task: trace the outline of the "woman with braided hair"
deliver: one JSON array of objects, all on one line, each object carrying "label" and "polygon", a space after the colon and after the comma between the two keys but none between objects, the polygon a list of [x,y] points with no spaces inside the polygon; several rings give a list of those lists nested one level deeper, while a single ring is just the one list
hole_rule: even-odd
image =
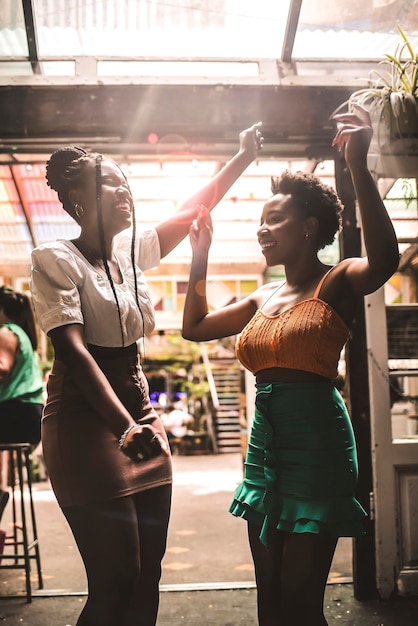
[{"label": "woman with braided hair", "polygon": [[43,404],[43,381],[37,351],[37,335],[34,315],[31,302],[28,296],[18,292],[7,286],[1,286],[0,291],[0,442],[5,443],[30,443],[35,446],[39,443],[41,436],[41,419]]},{"label": "woman with braided hair", "polygon": [[[52,155],[47,165],[46,175],[49,186],[56,190],[64,208],[82,228],[79,237],[71,241],[58,241],[40,246],[32,252],[32,290],[35,308],[41,328],[50,336],[55,350],[55,360],[48,384],[48,396],[42,423],[43,453],[54,492],[74,535],[86,568],[89,594],[77,626],[154,626],[157,617],[162,557],[165,551],[171,499],[171,458],[163,424],[150,403],[147,384],[138,359],[136,342],[154,329],[154,313],[143,271],[156,266],[186,236],[202,202],[211,210],[255,157],[263,141],[259,123],[240,133],[240,150],[203,188],[182,204],[174,215],[148,231],[137,234],[133,201],[125,176],[113,161],[76,147],[63,148]],[[132,237],[122,232],[132,225]]]}]

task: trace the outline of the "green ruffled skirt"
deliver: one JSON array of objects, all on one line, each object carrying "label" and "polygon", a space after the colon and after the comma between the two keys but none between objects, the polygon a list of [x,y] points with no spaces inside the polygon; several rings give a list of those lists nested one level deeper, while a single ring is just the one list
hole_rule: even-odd
[{"label": "green ruffled skirt", "polygon": [[366,513],[354,496],[358,474],[357,454],[353,430],[343,399],[331,382],[309,383],[264,383],[256,385],[255,414],[245,464],[244,480],[237,488],[229,512],[261,527],[260,539],[266,545],[267,526],[293,533],[314,533],[330,537],[357,536],[364,534],[363,525]]}]

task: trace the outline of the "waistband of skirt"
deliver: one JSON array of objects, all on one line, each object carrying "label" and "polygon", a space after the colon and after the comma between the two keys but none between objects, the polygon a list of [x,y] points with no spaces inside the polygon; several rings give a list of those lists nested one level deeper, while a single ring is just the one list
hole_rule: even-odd
[{"label": "waistband of skirt", "polygon": [[308,392],[312,390],[336,389],[335,385],[332,380],[325,380],[321,381],[305,381],[283,382],[269,382],[255,383],[256,392],[264,392],[268,391],[272,392],[277,391],[293,391]]},{"label": "waistband of skirt", "polygon": [[128,357],[137,356],[137,344],[133,343],[128,346],[118,347],[109,347],[99,346],[91,344],[87,344],[88,349],[92,356],[99,359],[113,358]]}]

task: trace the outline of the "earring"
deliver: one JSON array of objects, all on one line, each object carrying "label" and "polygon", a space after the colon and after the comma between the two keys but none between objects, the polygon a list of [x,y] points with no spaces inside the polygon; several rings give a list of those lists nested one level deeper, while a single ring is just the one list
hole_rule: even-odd
[{"label": "earring", "polygon": [[306,232],[305,235],[305,239],[307,240],[310,236],[310,232]]},{"label": "earring", "polygon": [[74,211],[76,216],[78,220],[81,220],[84,214],[84,210],[82,206],[78,203],[77,202],[74,206]]}]

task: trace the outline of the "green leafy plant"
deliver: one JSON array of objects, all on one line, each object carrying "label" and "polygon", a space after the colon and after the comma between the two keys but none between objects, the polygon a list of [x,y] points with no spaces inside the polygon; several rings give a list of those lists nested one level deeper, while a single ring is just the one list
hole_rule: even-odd
[{"label": "green leafy plant", "polygon": [[407,36],[401,27],[397,25],[402,40],[397,46],[394,54],[387,53],[379,64],[379,69],[370,71],[368,80],[369,86],[358,90],[352,93],[348,100],[338,107],[337,112],[347,105],[350,110],[353,104],[359,104],[367,108],[378,123],[384,120],[389,124],[392,118],[395,123],[395,130],[399,136],[405,136],[415,125],[407,121],[411,116],[416,119],[418,111],[418,55],[414,50]]}]

